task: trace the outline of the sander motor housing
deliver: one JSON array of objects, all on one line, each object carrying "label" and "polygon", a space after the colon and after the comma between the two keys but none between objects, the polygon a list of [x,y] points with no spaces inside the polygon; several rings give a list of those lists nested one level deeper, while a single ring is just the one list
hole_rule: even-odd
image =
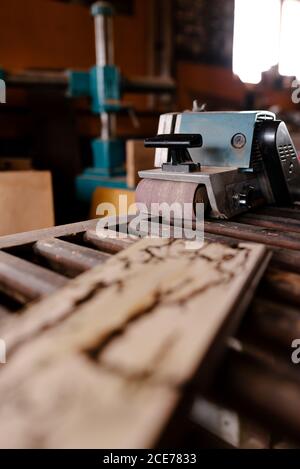
[{"label": "sander motor housing", "polygon": [[[227,219],[247,211],[253,207],[266,204],[289,205],[300,198],[300,166],[296,150],[284,122],[276,119],[275,114],[267,111],[221,112],[188,112],[165,114],[161,116],[157,136],[145,140],[145,146],[155,148],[155,169],[140,171],[139,175],[142,179],[136,190],[136,202],[147,206],[147,210],[151,213],[151,203],[154,194],[155,202],[167,202],[194,203],[196,199],[205,202],[207,217]],[[189,200],[178,200],[182,194],[188,194]],[[195,187],[194,192],[185,188],[186,183]],[[163,194],[164,200],[157,200],[159,194]],[[172,181],[174,190],[170,191],[170,183]],[[168,189],[164,190],[164,184]]]}]

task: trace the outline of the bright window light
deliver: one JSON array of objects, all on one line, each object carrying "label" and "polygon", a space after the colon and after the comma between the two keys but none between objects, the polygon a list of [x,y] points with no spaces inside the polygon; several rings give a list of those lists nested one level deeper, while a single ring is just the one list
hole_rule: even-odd
[{"label": "bright window light", "polygon": [[233,71],[243,82],[256,84],[261,81],[262,72],[268,70],[274,65],[278,63],[280,30],[281,4],[281,0],[235,0],[234,29],[233,54]]},{"label": "bright window light", "polygon": [[300,79],[300,64],[298,48],[299,42],[300,9],[300,2],[297,0],[284,0],[282,8],[282,16],[280,44],[279,69],[279,74],[286,76],[295,76]]}]

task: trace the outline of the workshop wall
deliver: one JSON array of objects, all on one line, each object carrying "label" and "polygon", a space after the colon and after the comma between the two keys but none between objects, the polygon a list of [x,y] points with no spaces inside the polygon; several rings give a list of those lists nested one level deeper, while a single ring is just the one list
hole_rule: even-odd
[{"label": "workshop wall", "polygon": [[[26,69],[88,69],[95,64],[94,23],[88,6],[65,3],[55,0],[27,0],[23,3],[19,0],[1,1],[0,12],[0,68],[15,72]],[[150,20],[153,0],[147,0],[143,2],[136,0],[131,0],[132,8],[123,9],[117,8],[120,13],[114,18],[115,60],[124,76],[143,76],[149,74],[153,60],[153,50],[151,24]],[[144,96],[136,95],[128,95],[123,98],[142,110],[148,107],[148,101]],[[25,97],[23,91],[15,92],[9,95],[8,104],[23,104]],[[85,123],[79,125],[80,129],[85,128],[89,134],[93,134],[98,123],[91,121],[87,126],[85,118]]]},{"label": "workshop wall", "polygon": [[[117,135],[125,139],[141,138],[156,134],[159,114],[165,111],[190,109],[194,98],[207,105],[207,110],[246,109],[248,96],[252,91],[231,72],[234,8],[234,0],[112,0],[117,9],[117,15],[114,19],[115,51],[115,61],[124,77],[157,75],[167,77],[170,71],[176,79],[177,92],[175,101],[170,95],[151,96],[128,94],[124,96],[124,101],[133,105],[137,113],[140,126],[135,129],[127,113],[118,115]],[[4,162],[14,157],[13,164],[27,158],[34,169],[51,170],[56,188],[54,192],[57,223],[72,221],[77,217],[78,206],[74,207],[74,211],[69,209],[75,199],[73,187],[76,176],[92,164],[91,139],[98,137],[100,132],[99,116],[91,114],[89,98],[67,100],[62,93],[43,91],[17,86],[9,86],[7,92],[7,103],[0,108],[0,155]],[[87,70],[95,64],[94,24],[89,7],[93,0],[2,0],[0,6],[0,67],[10,72],[17,72],[25,69],[76,70]],[[290,98],[290,90],[276,88],[264,78],[261,84],[255,88],[255,107],[263,109],[275,104],[286,110],[295,108]],[[68,209],[68,217],[61,201],[61,190]]]},{"label": "workshop wall", "polygon": [[[254,88],[248,87],[232,74],[232,56],[234,13],[234,0],[174,0],[173,4],[174,44],[174,66],[178,87],[178,109],[189,109],[194,98],[198,98],[200,102],[207,103],[208,110],[232,109],[236,110],[249,108],[249,96]],[[286,89],[271,76],[264,76],[262,82],[255,87],[254,105],[258,108],[267,108],[275,104],[284,110],[296,110],[296,105],[292,103],[290,96],[290,89]]]},{"label": "workshop wall", "polygon": [[174,17],[174,31],[175,43],[174,50],[178,87],[178,103],[181,108],[189,108],[193,99],[197,98],[211,106],[216,107],[238,105],[244,98],[244,90],[239,80],[234,80],[231,70],[232,56],[233,27],[234,11],[234,0],[175,0]]},{"label": "workshop wall", "polygon": [[[99,136],[100,128],[99,116],[91,114],[89,99],[68,100],[55,92],[42,92],[35,88],[31,90],[20,86],[7,88],[7,103],[0,108],[0,157],[15,167],[16,161],[29,161],[33,168],[41,170],[50,169],[53,175],[56,223],[64,223],[75,220],[79,208],[74,203],[74,179],[91,161],[90,140]],[[80,5],[52,0],[27,0],[23,3],[18,0],[5,0],[0,3],[0,67],[9,72],[17,72],[30,69],[54,70],[79,69],[87,70],[95,64],[94,22],[88,5]],[[151,22],[152,0],[144,2],[137,0],[130,0],[127,4],[130,8],[124,9],[117,5],[119,14],[114,18],[115,52],[115,60],[123,75],[128,77],[148,75],[153,60]],[[142,113],[139,117],[140,128],[135,129],[127,115],[121,116],[118,120],[118,135],[142,136],[154,133],[156,129],[158,116],[144,113],[148,106],[147,96],[129,94],[123,97]],[[64,195],[63,201],[61,197],[62,190]]]},{"label": "workshop wall", "polygon": [[[56,69],[73,68],[78,69],[91,67],[95,63],[94,24],[88,8],[80,5],[66,4],[51,0],[27,0],[23,3],[19,0],[1,1],[0,14],[0,59],[1,67],[11,70],[21,70],[25,68],[47,68]],[[125,74],[147,74],[147,64],[146,43],[148,38],[147,19],[149,2],[134,1],[134,14],[117,16],[115,23],[115,33],[116,61]]]},{"label": "workshop wall", "polygon": [[174,16],[175,30],[175,55],[177,60],[186,60],[203,63],[217,65],[222,65],[231,69],[232,55],[233,27],[234,17],[234,0],[175,0]]}]

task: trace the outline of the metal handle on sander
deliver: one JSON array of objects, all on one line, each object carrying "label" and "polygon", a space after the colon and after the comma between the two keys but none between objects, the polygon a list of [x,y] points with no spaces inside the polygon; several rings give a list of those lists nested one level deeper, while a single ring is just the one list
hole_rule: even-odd
[{"label": "metal handle on sander", "polygon": [[194,163],[188,151],[188,148],[198,148],[202,146],[203,142],[202,136],[199,134],[161,134],[154,137],[146,139],[144,142],[145,147],[152,148],[168,148],[168,162],[162,165],[162,171],[188,173],[190,172],[201,171],[201,167],[200,163]]}]

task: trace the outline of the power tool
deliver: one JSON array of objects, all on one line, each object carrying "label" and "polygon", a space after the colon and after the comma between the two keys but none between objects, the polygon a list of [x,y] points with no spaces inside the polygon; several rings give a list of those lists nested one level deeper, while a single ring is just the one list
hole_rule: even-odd
[{"label": "power tool", "polygon": [[[300,167],[296,150],[284,122],[277,119],[274,113],[267,111],[219,112],[205,112],[199,111],[163,114],[160,118],[157,136],[145,140],[145,146],[155,148],[155,169],[138,172],[142,179],[136,190],[136,201],[142,210],[152,214],[151,204],[164,203],[171,204],[175,202],[195,204],[199,202],[205,203],[205,216],[209,218],[228,219],[247,211],[254,207],[265,204],[272,204],[286,206],[300,199]],[[191,216],[197,216],[194,209]]]}]

